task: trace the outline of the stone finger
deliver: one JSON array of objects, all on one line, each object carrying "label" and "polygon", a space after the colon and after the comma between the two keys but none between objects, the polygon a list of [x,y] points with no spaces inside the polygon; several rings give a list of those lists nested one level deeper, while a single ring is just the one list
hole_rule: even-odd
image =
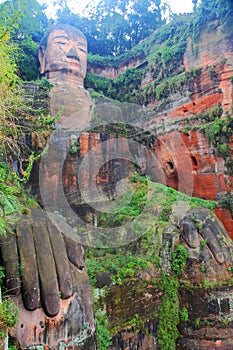
[{"label": "stone finger", "polygon": [[18,251],[17,246],[16,235],[9,233],[7,233],[7,235],[0,238],[1,253],[2,257],[3,265],[4,269],[7,292],[10,294],[14,295],[18,295],[20,292],[20,285],[19,266],[19,262]]},{"label": "stone finger", "polygon": [[222,248],[214,234],[212,230],[207,223],[202,226],[201,233],[209,248],[218,263],[222,264],[225,260]]},{"label": "stone finger", "polygon": [[49,229],[50,239],[53,252],[58,278],[60,292],[63,299],[69,298],[72,294],[73,292],[72,282],[72,278],[68,259],[64,240],[61,233],[58,230],[55,226],[50,224],[48,227]]},{"label": "stone finger", "polygon": [[65,244],[66,246],[67,254],[71,263],[77,268],[82,271],[85,267],[84,255],[84,251],[82,245],[76,242],[65,236],[64,237]]},{"label": "stone finger", "polygon": [[59,289],[58,286],[56,269],[52,250],[50,240],[48,229],[46,223],[42,221],[41,223],[35,223],[33,230],[33,235],[36,253],[39,276],[41,291],[41,298],[43,307],[46,314],[51,317],[55,316],[59,313],[60,305]]},{"label": "stone finger", "polygon": [[40,306],[40,302],[39,283],[37,265],[36,259],[36,255],[31,226],[27,220],[21,220],[17,227],[17,239],[18,247],[22,269],[22,296],[25,308],[29,310],[34,310]]},{"label": "stone finger", "polygon": [[197,229],[195,225],[195,224],[191,218],[185,217],[181,222],[180,226],[181,230],[181,233],[183,238],[188,245],[189,247],[194,249],[199,247],[200,245],[200,241]]}]

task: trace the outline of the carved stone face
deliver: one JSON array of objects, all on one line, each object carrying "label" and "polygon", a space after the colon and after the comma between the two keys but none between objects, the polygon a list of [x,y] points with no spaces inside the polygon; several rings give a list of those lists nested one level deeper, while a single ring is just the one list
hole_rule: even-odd
[{"label": "carved stone face", "polygon": [[63,29],[56,29],[52,30],[47,39],[47,48],[40,48],[39,54],[40,66],[40,72],[53,82],[70,83],[74,83],[83,86],[83,81],[86,75],[87,57],[87,46],[85,37],[80,34],[65,28]]}]

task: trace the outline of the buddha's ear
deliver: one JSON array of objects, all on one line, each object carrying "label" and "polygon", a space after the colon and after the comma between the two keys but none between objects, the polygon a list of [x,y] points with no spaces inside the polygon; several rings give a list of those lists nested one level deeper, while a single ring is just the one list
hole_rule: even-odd
[{"label": "buddha's ear", "polygon": [[38,56],[38,57],[40,64],[40,74],[44,74],[45,70],[45,57],[44,59],[45,54],[45,50],[41,47],[39,47]]}]

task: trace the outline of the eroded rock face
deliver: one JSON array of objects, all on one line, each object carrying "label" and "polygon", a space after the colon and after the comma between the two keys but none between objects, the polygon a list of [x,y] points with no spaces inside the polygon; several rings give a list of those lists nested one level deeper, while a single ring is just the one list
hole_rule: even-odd
[{"label": "eroded rock face", "polygon": [[[192,96],[178,99],[174,95],[174,100],[169,108],[157,110],[150,112],[151,118],[136,123],[146,130],[150,128],[154,130],[158,129],[155,140],[150,144],[143,160],[145,173],[151,175],[152,179],[191,195],[207,199],[217,199],[219,195],[233,188],[229,184],[232,178],[225,176],[225,161],[209,143],[203,133],[197,131],[181,132],[188,115],[194,116],[214,106],[221,104],[225,113],[230,108],[232,100],[232,88],[230,84],[230,75],[232,74],[231,61],[218,62],[217,58],[210,64],[215,64],[215,78],[211,77],[205,68],[192,87]],[[177,227],[171,228],[168,236],[164,235],[163,244],[171,250],[160,252],[167,273],[171,273],[172,249],[180,240],[189,251],[188,263],[180,280],[191,283],[190,289],[186,286],[180,288],[180,307],[187,307],[190,321],[181,326],[180,332],[185,337],[179,340],[179,349],[229,349],[232,333],[225,320],[232,318],[231,287],[221,287],[230,280],[232,262],[229,251],[233,248],[224,230],[212,214],[197,211],[186,217],[186,221],[180,223],[182,234],[177,237]],[[145,322],[147,331],[142,330],[138,333],[133,329],[120,330],[114,339],[111,349],[134,347],[141,349],[158,349],[157,332],[158,321],[154,316],[161,301],[162,293],[149,283],[143,291],[140,284],[132,289],[133,294],[124,294],[121,287],[113,289],[108,300],[103,301],[107,306],[109,319],[120,321],[123,316],[127,321],[137,310],[139,315],[150,320]],[[72,131],[67,142],[61,142],[61,148],[67,155],[64,166],[62,184],[70,203],[76,206],[76,201],[81,198],[77,192],[77,170],[81,162],[95,147],[104,143],[100,133],[78,133],[78,148],[75,155],[69,154],[72,144]],[[92,186],[106,184],[107,191],[114,171],[114,166],[110,163],[102,167],[98,174],[91,171],[98,159],[105,161],[106,149],[99,147],[96,157],[83,174],[80,184],[85,193],[91,192]],[[69,126],[69,117],[74,114],[76,103],[72,104],[77,93],[78,101],[83,92],[82,88],[77,89],[67,74],[71,90],[65,85],[54,87],[51,93],[51,107],[54,112],[60,102],[59,109],[68,101],[63,119]],[[57,174],[61,164],[55,160],[53,165],[48,171],[45,183],[48,195],[54,188],[54,203],[60,190],[56,186],[59,180]],[[229,234],[233,235],[233,222],[225,210],[215,211],[225,224]],[[193,64],[192,54],[188,48],[185,58],[185,66],[188,70]],[[85,221],[93,223],[93,214],[83,207]],[[65,326],[66,319],[60,313],[54,324]],[[210,60],[204,60],[200,49],[198,61],[201,67]],[[51,326],[46,316],[43,322],[46,330]],[[74,308],[79,315],[81,309],[77,308],[77,301],[74,297]],[[128,145],[126,141],[121,146],[126,153]],[[62,83],[63,75],[59,74],[57,82]],[[82,326],[81,315],[77,325],[78,329]],[[198,215],[202,224],[196,223],[193,217],[198,219]],[[153,162],[150,152],[155,155],[156,163]],[[220,242],[225,244],[224,249],[216,243]],[[210,51],[215,47],[214,43],[208,47]],[[226,240],[222,242],[219,233],[223,235]],[[208,242],[200,244],[200,237]],[[208,323],[209,319],[213,330],[209,330]],[[82,120],[88,123],[89,119],[84,116]],[[145,277],[152,280],[153,274]],[[227,59],[231,60],[231,54],[227,54]],[[122,316],[122,305],[126,306]],[[115,300],[121,298],[117,306]],[[36,324],[37,332],[41,325]],[[110,189],[108,197],[113,195]],[[219,285],[210,285],[218,281]],[[48,75],[53,80],[54,74]],[[233,152],[232,142],[229,147]],[[36,337],[40,339],[40,331]],[[81,102],[78,112],[82,109]],[[72,97],[69,101],[69,92]],[[27,338],[22,341],[26,344]],[[71,127],[76,127],[75,122]],[[108,140],[113,136],[108,135]],[[120,179],[116,177],[116,183]],[[217,43],[222,45],[221,40]],[[64,309],[68,308],[66,303]]]},{"label": "eroded rock face", "polygon": [[[155,182],[161,182],[173,188],[192,196],[210,200],[218,200],[228,189],[232,190],[232,176],[227,176],[224,159],[220,156],[216,154],[216,150],[211,146],[202,132],[196,131],[190,131],[186,134],[180,131],[175,131],[158,137],[151,151],[158,163],[157,166],[150,161],[151,155],[148,156],[147,165],[147,172]],[[216,209],[216,214],[223,222],[230,236],[233,237],[233,222],[230,214],[227,210],[221,209]],[[158,170],[158,164],[162,172]]]},{"label": "eroded rock face", "polygon": [[[185,72],[195,71],[195,77],[186,81],[184,85],[175,91],[171,91],[167,99],[153,100],[149,106],[149,110],[144,119],[136,121],[137,125],[157,136],[154,144],[148,146],[152,153],[157,159],[157,165],[148,152],[146,159],[146,173],[151,175],[153,179],[197,197],[208,199],[218,199],[225,194],[228,190],[232,191],[232,176],[227,175],[226,160],[207,139],[204,133],[192,130],[207,122],[201,114],[215,107],[221,107],[223,111],[221,118],[226,118],[227,113],[232,114],[233,88],[230,78],[233,74],[233,51],[232,47],[233,37],[231,27],[224,31],[219,23],[213,22],[210,29],[200,35],[198,42],[193,42],[190,38],[183,60]],[[229,234],[233,237],[233,223],[230,213],[223,209],[216,209],[216,213],[223,222]],[[149,70],[146,77],[142,82],[143,87],[149,86],[153,80]],[[227,142],[229,150],[228,159],[232,158],[233,154],[232,136]],[[99,69],[96,73],[106,76],[106,71]],[[188,182],[184,182],[189,171]],[[183,129],[192,129],[183,133]]]},{"label": "eroded rock face", "polygon": [[[183,273],[178,277],[179,285],[177,292],[177,297],[179,301],[179,310],[186,309],[188,319],[184,320],[180,315],[180,322],[178,327],[180,335],[176,344],[176,349],[182,350],[205,349],[216,349],[227,350],[231,348],[232,330],[231,324],[233,315],[232,302],[231,267],[233,262],[231,254],[232,242],[222,224],[211,211],[201,208],[196,208],[187,213],[180,222],[180,228],[169,226],[163,230],[161,239],[162,245],[156,252],[161,259],[161,268],[151,269],[140,272],[135,281],[126,283],[120,286],[111,286],[100,299],[98,307],[107,311],[108,322],[112,328],[116,327],[117,331],[113,338],[112,345],[108,349],[136,348],[142,350],[156,350],[161,348],[160,317],[160,307],[163,302],[164,291],[161,291],[161,270],[174,278],[174,272],[171,268],[173,252],[178,243],[183,244],[189,254]],[[154,239],[158,240],[159,232],[154,230]],[[164,334],[165,344],[171,334]],[[168,318],[173,316],[168,312]]]},{"label": "eroded rock face", "polygon": [[16,305],[20,308],[18,323],[11,334],[11,336],[15,337],[19,343],[21,349],[32,349],[38,346],[48,349],[52,348],[61,349],[65,347],[72,349],[97,349],[97,344],[96,340],[95,327],[93,321],[93,315],[88,315],[91,304],[87,302],[85,306],[84,298],[89,299],[88,298],[92,299],[88,276],[85,276],[87,288],[84,288],[85,284],[84,278],[81,278],[82,282],[79,286],[80,290],[67,300],[61,300],[60,311],[58,315],[54,317],[47,317],[41,308],[34,311],[29,311],[24,308],[21,300],[15,301]]}]

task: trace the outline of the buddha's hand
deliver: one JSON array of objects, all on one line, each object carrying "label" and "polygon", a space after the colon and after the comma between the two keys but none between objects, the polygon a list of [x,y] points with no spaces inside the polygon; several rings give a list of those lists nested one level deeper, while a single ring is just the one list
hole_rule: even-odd
[{"label": "buddha's hand", "polygon": [[6,286],[8,294],[19,295],[21,292],[24,306],[28,310],[34,310],[42,306],[46,315],[52,317],[59,313],[60,305],[60,298],[65,299],[70,298],[77,289],[77,285],[74,275],[71,271],[73,267],[79,271],[85,268],[82,246],[63,236],[61,232],[51,223],[45,211],[38,209],[32,209],[29,215],[23,215],[17,224],[16,234],[7,234],[7,236],[1,238],[1,246],[3,265],[5,269]]},{"label": "buddha's hand", "polygon": [[214,258],[218,264],[226,263],[230,265],[232,264],[232,255],[233,243],[231,239],[227,233],[223,225],[213,212],[207,209],[201,208],[195,208],[187,212],[184,218],[181,220],[180,225],[181,232],[184,242],[186,243],[189,250],[194,256],[199,257],[205,253],[205,250],[209,252]]}]

